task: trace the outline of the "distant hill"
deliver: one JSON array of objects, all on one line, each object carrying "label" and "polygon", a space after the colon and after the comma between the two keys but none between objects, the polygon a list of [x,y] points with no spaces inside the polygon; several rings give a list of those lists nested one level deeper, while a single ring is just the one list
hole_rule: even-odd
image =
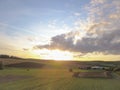
[{"label": "distant hill", "polygon": [[1,53],[0,58],[7,58],[18,59],[22,59],[22,58],[14,56],[6,55],[7,54],[2,54]]},{"label": "distant hill", "polygon": [[31,67],[36,68],[77,68],[81,66],[91,65],[106,66],[112,66],[110,67],[120,66],[120,61],[56,61],[52,60],[36,59],[25,59],[14,56],[6,55],[2,54],[1,56],[0,54],[0,62],[3,62],[5,66],[10,67],[16,67],[23,68],[21,67],[26,68],[33,68]]}]

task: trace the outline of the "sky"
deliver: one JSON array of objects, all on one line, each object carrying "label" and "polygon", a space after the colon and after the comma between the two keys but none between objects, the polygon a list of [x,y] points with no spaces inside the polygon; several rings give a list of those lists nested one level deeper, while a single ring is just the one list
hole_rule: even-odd
[{"label": "sky", "polygon": [[120,24],[119,26],[120,20],[120,0],[0,0],[0,54],[6,54],[20,57],[25,58],[48,59],[59,60],[65,60],[92,61],[96,60],[107,61],[111,61],[120,60]]}]

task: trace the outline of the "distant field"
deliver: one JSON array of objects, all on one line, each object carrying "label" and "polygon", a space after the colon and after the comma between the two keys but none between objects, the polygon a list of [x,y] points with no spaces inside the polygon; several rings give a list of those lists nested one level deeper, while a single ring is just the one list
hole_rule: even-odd
[{"label": "distant field", "polygon": [[[26,62],[26,64],[29,63],[30,63],[32,68],[32,65],[34,69],[35,64],[35,62],[38,67],[38,63],[39,64],[43,65],[44,68],[70,68],[68,67],[72,68],[76,67],[78,63],[79,62],[71,62],[67,61],[69,62],[60,61],[56,61],[50,60],[51,61],[47,60],[39,60],[27,59],[23,60],[25,59],[8,59],[0,58],[0,62],[1,60],[5,66],[13,67],[11,66],[16,67],[22,67],[22,64],[23,66]],[[29,65],[28,67],[30,67]]]},{"label": "distant field", "polygon": [[41,60],[27,59],[8,59],[0,58],[0,61],[3,61],[4,65],[16,64],[24,62],[32,62],[37,63],[44,64],[47,66],[45,67],[51,68],[49,67],[62,68],[75,68],[79,65],[96,65],[94,64],[98,65],[109,66],[114,66],[115,65],[120,66],[120,61],[114,62],[108,62],[102,61],[104,62],[100,61],[88,61],[90,62],[86,61],[81,61],[83,62],[75,61],[61,61],[47,60]]}]

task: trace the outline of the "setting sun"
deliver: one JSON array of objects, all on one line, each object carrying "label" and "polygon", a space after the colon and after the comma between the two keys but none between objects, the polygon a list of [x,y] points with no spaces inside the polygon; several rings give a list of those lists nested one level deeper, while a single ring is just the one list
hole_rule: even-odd
[{"label": "setting sun", "polygon": [[51,51],[51,54],[50,55],[52,59],[57,60],[72,60],[73,58],[72,54],[69,52],[56,50]]},{"label": "setting sun", "polygon": [[43,54],[41,55],[43,59],[48,59],[57,60],[55,61],[60,60],[73,60],[73,56],[72,53],[71,53],[67,51],[54,50],[50,50],[45,49],[41,50],[35,50],[34,53],[39,54]]}]

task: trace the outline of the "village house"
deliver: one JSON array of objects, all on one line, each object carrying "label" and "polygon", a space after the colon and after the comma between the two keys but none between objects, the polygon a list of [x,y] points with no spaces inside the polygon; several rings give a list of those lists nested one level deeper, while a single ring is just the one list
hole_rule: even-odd
[{"label": "village house", "polygon": [[81,65],[77,68],[81,69],[85,69],[86,70],[91,69],[91,66],[89,65]]},{"label": "village house", "polygon": [[101,70],[105,68],[101,66],[92,66],[91,69],[101,69]]}]

